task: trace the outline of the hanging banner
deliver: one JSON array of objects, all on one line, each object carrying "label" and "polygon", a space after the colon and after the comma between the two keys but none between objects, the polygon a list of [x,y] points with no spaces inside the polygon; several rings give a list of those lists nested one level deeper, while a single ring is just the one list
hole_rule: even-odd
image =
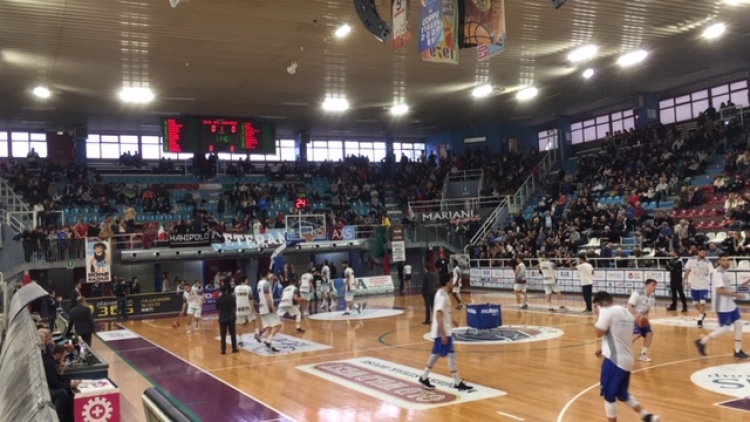
[{"label": "hanging banner", "polygon": [[443,0],[420,0],[420,29],[419,52],[423,52],[436,46],[438,42],[442,40],[443,36]]},{"label": "hanging banner", "polygon": [[411,38],[411,33],[409,29],[408,13],[409,13],[410,0],[392,0],[392,15],[393,23],[392,21],[393,33],[393,45],[392,47],[394,51],[400,48],[409,42]]},{"label": "hanging banner", "polygon": [[443,17],[443,22],[442,27],[443,35],[442,40],[432,47],[422,52],[422,61],[458,64],[458,27],[459,21],[458,0],[443,0],[443,7],[442,11]]},{"label": "hanging banner", "polygon": [[102,282],[109,282],[111,279],[111,244],[109,239],[94,237],[86,237],[86,283],[93,283],[97,281]]},{"label": "hanging banner", "polygon": [[483,61],[503,51],[505,47],[506,34],[504,4],[504,0],[469,0],[465,2],[465,8],[462,38],[460,44],[461,48],[466,48],[477,47],[478,60]]}]

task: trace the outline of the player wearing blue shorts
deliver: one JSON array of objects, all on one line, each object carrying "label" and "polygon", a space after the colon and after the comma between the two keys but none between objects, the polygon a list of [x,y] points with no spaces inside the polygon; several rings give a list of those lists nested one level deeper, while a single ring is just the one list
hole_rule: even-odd
[{"label": "player wearing blue shorts", "polygon": [[656,303],[655,291],[657,286],[656,280],[652,279],[647,279],[645,283],[645,289],[641,291],[636,290],[631,295],[628,301],[627,307],[629,312],[634,316],[633,343],[639,338],[644,338],[643,347],[638,360],[650,363],[652,360],[647,353],[653,339],[653,332],[649,323],[643,327],[641,322],[645,317],[648,322],[647,316],[649,312]]},{"label": "player wearing blue shorts", "polygon": [[597,357],[605,356],[601,370],[600,385],[601,389],[600,393],[605,399],[605,412],[609,422],[617,422],[617,400],[624,402],[630,407],[641,415],[642,421],[647,422],[660,422],[660,417],[651,413],[642,407],[638,401],[629,393],[629,380],[634,361],[632,353],[632,337],[634,318],[632,314],[622,306],[614,305],[612,297],[606,292],[600,291],[593,297],[594,311],[598,318],[594,326],[597,337],[602,338],[602,347],[594,352]]},{"label": "player wearing blue shorts", "polygon": [[[707,343],[731,331],[733,326],[735,332],[734,353],[734,358],[746,360],[750,357],[742,349],[743,325],[739,311],[736,304],[736,299],[742,299],[746,297],[743,294],[735,293],[731,281],[726,272],[730,265],[730,261],[727,254],[720,255],[719,266],[713,276],[713,289],[714,295],[713,306],[717,314],[719,320],[720,328],[699,340],[695,340],[696,347],[701,355],[706,355],[705,347]],[[750,283],[750,279],[741,284],[746,288]]]},{"label": "player wearing blue shorts", "polygon": [[452,288],[451,276],[441,272],[439,281],[440,287],[435,296],[432,324],[431,336],[434,340],[432,352],[424,372],[419,378],[419,382],[427,389],[432,389],[436,388],[429,382],[429,375],[436,362],[442,357],[448,356],[449,360],[449,368],[454,382],[453,387],[461,391],[466,391],[474,389],[465,383],[458,375],[455,350],[453,345],[452,328],[458,324],[452,319],[451,302],[449,294]]},{"label": "player wearing blue shorts", "polygon": [[687,281],[689,285],[692,299],[695,306],[699,313],[698,327],[703,328],[703,322],[706,316],[706,307],[712,274],[715,272],[713,264],[706,258],[707,252],[705,247],[701,246],[697,257],[690,258],[685,266],[685,273],[683,277],[683,284]]}]

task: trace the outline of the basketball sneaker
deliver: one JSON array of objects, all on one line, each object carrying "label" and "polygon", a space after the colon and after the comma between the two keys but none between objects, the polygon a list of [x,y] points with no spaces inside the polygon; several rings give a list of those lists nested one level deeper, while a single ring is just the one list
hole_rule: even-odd
[{"label": "basketball sneaker", "polygon": [[652,414],[647,414],[642,417],[642,421],[645,422],[660,422],[661,420],[660,416]]},{"label": "basketball sneaker", "polygon": [[703,325],[703,321],[702,319],[697,321],[697,326],[700,328],[704,328]]},{"label": "basketball sneaker", "polygon": [[347,316],[351,314],[347,311],[342,314],[342,315]]},{"label": "basketball sneaker", "polygon": [[553,307],[549,307],[548,310],[549,312],[553,312],[554,314],[555,310]]},{"label": "basketball sneaker", "polygon": [[240,341],[237,343],[238,347],[244,347],[244,342]]},{"label": "basketball sneaker", "polygon": [[358,314],[361,314],[362,310],[362,306],[361,305],[357,305],[357,308],[356,309]]},{"label": "basketball sneaker", "polygon": [[521,307],[521,309],[528,309],[528,306],[525,302]]},{"label": "basketball sneaker", "polygon": [[297,333],[301,334],[305,333],[305,330],[301,328],[297,328],[296,331]]},{"label": "basketball sneaker", "polygon": [[259,334],[255,334],[254,337],[257,342],[260,343],[262,342],[262,340]]},{"label": "basketball sneaker", "polygon": [[274,347],[273,347],[271,343],[266,342],[264,343],[266,347],[270,352],[277,353],[280,351]]},{"label": "basketball sneaker", "polygon": [[641,354],[640,355],[639,360],[645,362],[651,362],[652,360],[647,354],[643,353]]},{"label": "basketball sneaker", "polygon": [[705,345],[701,343],[701,340],[699,339],[694,342],[698,351],[702,356],[706,356]]},{"label": "basketball sneaker", "polygon": [[434,390],[435,388],[435,386],[430,383],[429,378],[422,378],[422,376],[420,376],[419,379],[420,384],[422,384],[424,388],[430,390]]},{"label": "basketball sneaker", "polygon": [[741,350],[739,351],[734,353],[734,358],[746,360],[750,359],[750,356],[745,353],[745,352]]},{"label": "basketball sneaker", "polygon": [[453,385],[453,388],[455,388],[459,390],[460,391],[464,391],[473,390],[474,388],[475,387],[465,384],[463,380],[460,383],[456,384]]}]

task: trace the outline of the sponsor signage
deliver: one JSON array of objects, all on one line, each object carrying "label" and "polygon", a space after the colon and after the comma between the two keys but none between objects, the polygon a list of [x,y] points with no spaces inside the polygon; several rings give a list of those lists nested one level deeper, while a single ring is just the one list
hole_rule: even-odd
[{"label": "sponsor signage", "polygon": [[[565,333],[561,330],[553,327],[518,325],[504,325],[502,327],[490,330],[479,330],[469,327],[457,327],[452,330],[455,344],[488,345],[511,344],[545,341],[561,337]],[[434,341],[430,333],[426,333],[423,338],[430,342]]]},{"label": "sponsor signage", "polygon": [[416,217],[417,221],[425,223],[447,223],[454,219],[461,220],[481,220],[481,216],[474,210],[465,210],[461,211],[439,211],[417,214]]},{"label": "sponsor signage", "polygon": [[410,410],[422,410],[503,396],[507,394],[503,391],[474,384],[474,389],[464,392],[459,392],[452,388],[453,382],[451,378],[436,374],[430,374],[430,380],[436,388],[435,390],[426,390],[417,382],[422,370],[371,357],[361,357],[352,359],[301,366],[296,368],[310,374],[366,395],[378,400]]},{"label": "sponsor signage", "polygon": [[[327,345],[306,340],[296,337],[290,336],[283,334],[277,334],[273,340],[273,345],[280,352],[275,352],[269,351],[265,345],[256,341],[252,334],[243,334],[238,336],[238,343],[242,344],[241,348],[249,352],[266,357],[286,354],[312,352],[330,349],[333,347]],[[228,335],[225,342],[231,343],[231,339]],[[216,337],[216,341],[220,341],[221,337]]]},{"label": "sponsor signage", "polygon": [[217,312],[216,305],[216,301],[220,294],[220,289],[214,289],[212,290],[204,290],[204,301],[202,311],[202,313],[208,313]]},{"label": "sponsor signage", "polygon": [[328,240],[352,240],[357,238],[356,233],[356,226],[348,225],[349,226],[337,227],[332,227],[329,231],[328,236]]},{"label": "sponsor signage", "polygon": [[97,281],[102,282],[109,282],[111,279],[111,253],[112,249],[110,240],[106,238],[90,237],[86,237],[86,256],[85,260],[86,276],[86,283],[93,283]]},{"label": "sponsor signage", "polygon": [[750,363],[739,363],[706,368],[692,374],[691,381],[696,385],[704,389],[717,393],[738,398],[742,398],[750,396]]},{"label": "sponsor signage", "polygon": [[386,276],[381,276],[357,278],[357,288],[356,295],[376,294],[385,293],[390,293],[394,292],[394,285],[391,275]]},{"label": "sponsor signage", "polygon": [[179,247],[199,247],[210,246],[211,242],[211,235],[209,231],[204,233],[195,233],[173,234],[169,234],[170,247],[178,248]]},{"label": "sponsor signage", "polygon": [[[160,293],[148,293],[129,296],[127,299],[127,316],[136,316],[177,313],[181,311],[183,302],[182,295],[171,292],[164,292]],[[94,319],[117,318],[117,303],[115,297],[99,297],[97,298],[87,298],[87,303],[92,312]],[[70,300],[65,300],[62,304],[63,308],[69,311],[70,307]]]},{"label": "sponsor signage", "polygon": [[213,249],[219,251],[233,251],[251,249],[256,249],[262,246],[271,248],[286,244],[286,240],[285,236],[286,232],[284,229],[269,229],[265,233],[255,234],[224,234],[224,242],[212,244]]}]

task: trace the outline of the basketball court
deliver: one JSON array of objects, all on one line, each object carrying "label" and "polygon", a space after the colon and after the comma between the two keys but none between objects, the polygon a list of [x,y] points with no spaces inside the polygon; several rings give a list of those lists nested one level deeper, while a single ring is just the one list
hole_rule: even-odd
[{"label": "basketball court", "polygon": [[[569,422],[604,420],[604,408],[598,389],[600,360],[593,355],[600,343],[593,333],[593,317],[575,313],[541,313],[541,298],[535,298],[529,311],[516,308],[514,299],[502,293],[464,293],[465,302],[502,304],[503,329],[488,335],[473,335],[464,328],[456,347],[460,376],[476,389],[462,394],[452,389],[446,360],[439,361],[430,377],[438,389],[423,391],[415,378],[422,372],[432,344],[424,337],[430,328],[421,324],[424,312],[419,294],[367,299],[370,316],[344,318],[332,312],[321,313],[303,321],[304,335],[293,334],[293,321],[285,321],[283,342],[287,346],[275,355],[254,351],[258,344],[249,336],[242,336],[245,343],[238,354],[220,355],[217,320],[205,317],[202,328],[190,335],[171,326],[174,319],[128,321],[121,325],[110,323],[95,341],[95,347],[110,363],[110,377],[123,389],[123,420],[144,420],[139,393],[154,384],[183,404],[183,409],[201,420],[274,421],[488,421],[546,421]],[[665,421],[744,421],[750,416],[747,398],[750,394],[750,362],[738,362],[731,356],[732,340],[729,335],[709,345],[707,358],[699,356],[692,342],[704,332],[683,322],[695,316],[667,312],[662,302],[653,313],[655,337],[649,353],[654,362],[636,362],[631,381],[631,393]],[[640,417],[621,404],[618,421],[639,421]],[[573,309],[582,308],[578,297],[567,296],[567,305]],[[467,326],[465,312],[453,311],[460,327]],[[251,333],[250,325],[238,328],[241,333]],[[750,349],[750,335],[745,335],[745,350]],[[641,346],[639,341],[633,348],[637,353]]]}]

